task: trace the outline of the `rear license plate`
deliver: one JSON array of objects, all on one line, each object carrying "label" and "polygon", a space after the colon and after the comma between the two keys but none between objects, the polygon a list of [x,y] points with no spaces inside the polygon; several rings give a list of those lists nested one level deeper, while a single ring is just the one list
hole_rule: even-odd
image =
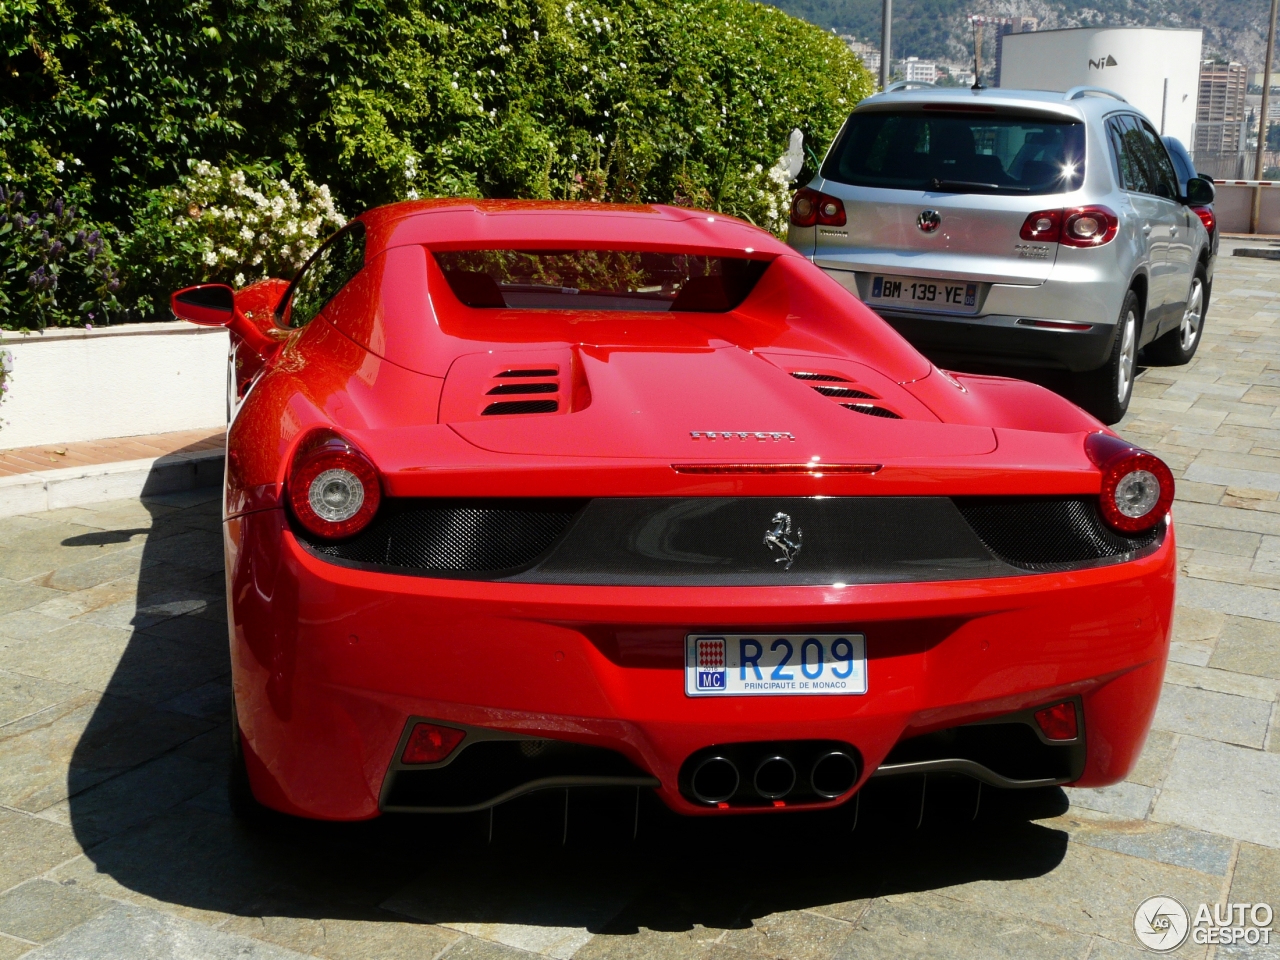
[{"label": "rear license plate", "polygon": [[880,276],[872,276],[870,302],[895,304],[938,311],[957,313],[977,313],[977,283],[958,283],[909,277]]},{"label": "rear license plate", "polygon": [[867,674],[864,634],[824,635],[688,635],[686,639],[686,695],[691,696],[806,695],[866,694]]}]

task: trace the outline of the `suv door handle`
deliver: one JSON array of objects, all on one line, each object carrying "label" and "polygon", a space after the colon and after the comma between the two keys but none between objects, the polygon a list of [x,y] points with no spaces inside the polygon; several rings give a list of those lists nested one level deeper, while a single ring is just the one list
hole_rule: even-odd
[{"label": "suv door handle", "polygon": [[1171,236],[1176,237],[1178,233],[1178,227],[1174,225],[1171,229]]},{"label": "suv door handle", "polygon": [[1148,223],[1143,225],[1142,229],[1143,235],[1149,235],[1152,231],[1152,226]]}]

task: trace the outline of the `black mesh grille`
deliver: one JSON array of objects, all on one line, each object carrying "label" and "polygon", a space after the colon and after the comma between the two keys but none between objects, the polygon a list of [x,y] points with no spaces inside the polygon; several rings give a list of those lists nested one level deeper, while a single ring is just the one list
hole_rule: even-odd
[{"label": "black mesh grille", "polygon": [[835,382],[839,383],[850,382],[845,378],[828,374],[799,371],[795,371],[790,374],[795,378],[807,381]]},{"label": "black mesh grille", "polygon": [[[333,544],[296,532],[312,550],[336,561],[428,576],[538,583],[708,586],[946,581],[1018,575],[1027,571],[1055,571],[1128,560],[1160,543],[1165,526],[1134,537],[1114,532],[1102,521],[1093,496],[1058,497],[613,498],[581,499],[388,499],[369,528],[350,540]],[[761,540],[779,510],[791,517],[801,548],[786,567],[776,563],[779,553]]]},{"label": "black mesh grille", "polygon": [[894,419],[902,419],[898,414],[886,408],[872,404],[860,403],[842,403],[840,405],[854,412],[874,417]]},{"label": "black mesh grille", "polygon": [[1010,497],[1006,498],[954,498],[957,507],[983,543],[1004,562],[1026,569],[1048,569],[1129,555],[1154,545],[1163,534],[1163,524],[1139,535],[1125,535],[1112,530],[1101,518],[1094,497]]},{"label": "black mesh grille", "polygon": [[877,399],[874,394],[868,393],[857,389],[846,387],[824,386],[813,387],[813,389],[824,396],[837,398],[866,399]]},{"label": "black mesh grille", "polygon": [[410,568],[434,575],[489,573],[525,567],[556,543],[586,501],[577,500],[442,500],[387,500],[377,520],[356,538],[340,543],[326,543],[299,534],[313,549],[325,555],[348,561]]},{"label": "black mesh grille", "polygon": [[547,382],[545,383],[514,383],[500,384],[487,391],[487,395],[535,394],[556,393],[559,388],[557,383]]},{"label": "black mesh grille", "polygon": [[555,413],[558,409],[558,402],[554,400],[521,400],[519,401],[501,401],[490,404],[482,412],[482,416],[527,414],[540,413]]}]

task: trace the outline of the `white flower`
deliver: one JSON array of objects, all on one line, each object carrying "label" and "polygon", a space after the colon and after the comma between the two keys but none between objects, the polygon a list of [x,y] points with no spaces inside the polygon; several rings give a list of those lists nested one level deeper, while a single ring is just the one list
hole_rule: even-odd
[{"label": "white flower", "polygon": [[411,200],[416,200],[420,197],[415,189],[410,188],[407,192],[407,198]]},{"label": "white flower", "polygon": [[501,30],[502,39],[505,41],[507,38],[507,32],[504,27]]},{"label": "white flower", "polygon": [[451,84],[452,89],[457,90],[459,87],[458,83],[454,80]]},{"label": "white flower", "polygon": [[243,287],[245,284],[245,275],[241,272],[235,275],[234,279],[234,283],[236,287]]},{"label": "white flower", "polygon": [[538,30],[534,30],[533,35],[535,42],[539,41],[540,38]]},{"label": "white flower", "polygon": [[55,170],[60,173],[64,172],[65,168],[64,160],[58,160],[55,164]]},{"label": "white flower", "polygon": [[243,226],[240,231],[240,237],[248,241],[252,241],[255,235],[253,229],[248,226]]},{"label": "white flower", "polygon": [[217,254],[211,250],[211,251],[206,252],[203,259],[206,265],[211,266],[217,265],[218,261]]}]

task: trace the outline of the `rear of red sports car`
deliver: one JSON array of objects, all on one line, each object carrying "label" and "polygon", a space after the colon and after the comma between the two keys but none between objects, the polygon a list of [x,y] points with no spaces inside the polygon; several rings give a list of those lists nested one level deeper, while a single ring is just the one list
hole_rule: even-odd
[{"label": "rear of red sports car", "polygon": [[363,819],[385,811],[478,810],[544,787],[650,788],[682,814],[807,809],[843,804],[871,777],[934,771],[966,774],[992,786],[1115,783],[1135,763],[1156,705],[1169,644],[1175,573],[1169,470],[1055,395],[1021,382],[939,372],[837,284],[766,234],[732,219],[668,208],[441,202],[396,205],[366,214],[328,244],[277,303],[278,286],[240,293],[235,323],[242,398],[229,437],[225,522],[235,703],[247,781],[261,804],[318,819]]}]

